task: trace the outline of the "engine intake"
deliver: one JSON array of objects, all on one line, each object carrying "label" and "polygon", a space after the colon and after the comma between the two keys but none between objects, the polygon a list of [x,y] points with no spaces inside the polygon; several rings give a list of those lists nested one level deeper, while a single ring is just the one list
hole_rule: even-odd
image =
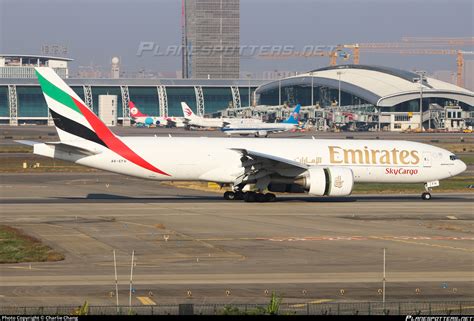
[{"label": "engine intake", "polygon": [[351,194],[354,183],[353,171],[349,168],[343,167],[329,167],[325,168],[319,167],[313,167],[308,170],[304,180],[304,188],[307,190],[309,194],[320,196],[326,195],[329,196],[346,196]]}]

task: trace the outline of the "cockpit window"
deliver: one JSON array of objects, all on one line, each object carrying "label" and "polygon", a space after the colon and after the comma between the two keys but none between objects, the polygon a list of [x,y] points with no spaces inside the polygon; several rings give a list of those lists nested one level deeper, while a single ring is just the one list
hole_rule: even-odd
[{"label": "cockpit window", "polygon": [[452,154],[451,156],[450,154],[450,160],[454,161],[455,160],[459,159],[460,158],[456,155]]}]

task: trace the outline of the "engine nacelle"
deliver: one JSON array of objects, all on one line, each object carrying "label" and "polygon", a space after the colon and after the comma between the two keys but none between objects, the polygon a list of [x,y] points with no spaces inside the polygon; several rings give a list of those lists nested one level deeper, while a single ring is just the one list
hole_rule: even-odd
[{"label": "engine nacelle", "polygon": [[268,132],[264,130],[259,130],[255,135],[255,137],[266,137],[268,136]]},{"label": "engine nacelle", "polygon": [[354,183],[353,173],[350,168],[342,167],[329,167],[325,168],[321,167],[313,167],[308,169],[307,175],[305,178],[304,186],[308,193],[314,195],[321,196],[325,195],[330,196],[346,196],[351,194]]}]

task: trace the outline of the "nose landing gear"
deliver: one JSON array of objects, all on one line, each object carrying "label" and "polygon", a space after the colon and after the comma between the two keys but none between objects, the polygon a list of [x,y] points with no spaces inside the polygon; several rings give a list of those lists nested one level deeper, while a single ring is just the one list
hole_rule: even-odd
[{"label": "nose landing gear", "polygon": [[431,193],[427,192],[423,192],[425,193],[422,193],[421,198],[424,200],[430,200],[432,198]]},{"label": "nose landing gear", "polygon": [[424,200],[431,200],[432,197],[431,192],[433,187],[435,187],[439,186],[439,181],[432,181],[424,184],[425,191],[426,192],[422,193],[421,198]]}]

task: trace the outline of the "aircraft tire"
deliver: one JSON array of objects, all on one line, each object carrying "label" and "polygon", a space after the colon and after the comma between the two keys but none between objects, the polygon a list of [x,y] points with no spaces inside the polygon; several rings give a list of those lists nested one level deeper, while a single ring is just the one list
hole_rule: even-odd
[{"label": "aircraft tire", "polygon": [[265,194],[260,193],[256,193],[255,198],[256,201],[259,202],[266,202],[266,199]]},{"label": "aircraft tire", "polygon": [[274,202],[276,199],[276,195],[272,193],[266,193],[265,196],[265,202]]},{"label": "aircraft tire", "polygon": [[236,196],[234,192],[230,191],[226,191],[224,194],[224,199],[227,200],[233,200],[237,199],[234,197]]},{"label": "aircraft tire", "polygon": [[246,192],[244,195],[244,201],[247,202],[255,202],[256,200],[256,193],[254,192]]},{"label": "aircraft tire", "polygon": [[238,192],[235,192],[235,200],[244,200],[244,193],[240,191],[236,191]]},{"label": "aircraft tire", "polygon": [[422,194],[421,197],[423,200],[431,200],[432,197],[430,193],[426,192]]}]

